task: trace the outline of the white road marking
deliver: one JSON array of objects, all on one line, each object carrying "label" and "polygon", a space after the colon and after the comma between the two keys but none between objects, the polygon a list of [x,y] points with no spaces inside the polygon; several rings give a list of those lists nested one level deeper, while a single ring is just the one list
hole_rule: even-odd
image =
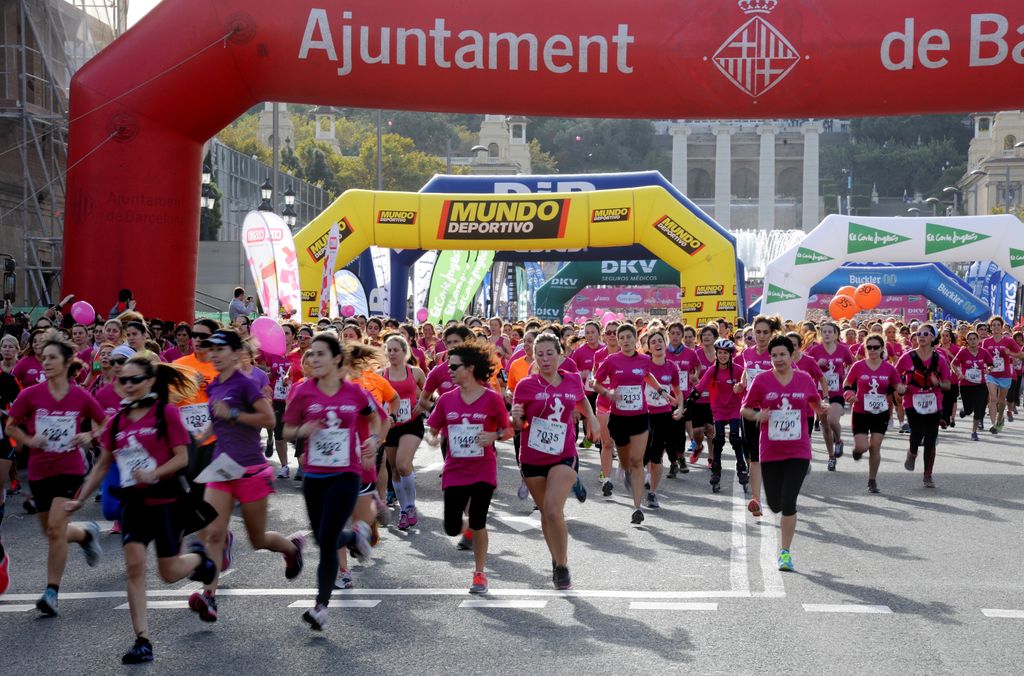
[{"label": "white road marking", "polygon": [[694,602],[657,602],[631,601],[629,607],[630,610],[667,610],[690,611],[718,611],[718,603]]},{"label": "white road marking", "polygon": [[732,529],[730,555],[730,588],[734,591],[750,594],[750,588],[747,559],[747,549],[746,526],[747,515],[745,494],[739,483],[735,482],[733,488],[732,499],[733,503],[732,514]]},{"label": "white road marking", "polygon": [[[329,609],[341,608],[362,609],[374,608],[381,602],[379,599],[369,600],[357,600],[352,599],[348,600],[332,600]],[[300,599],[289,604],[287,608],[313,608],[315,604],[315,599]]]},{"label": "white road marking", "polygon": [[[188,609],[188,600],[156,600],[156,601],[147,599],[146,605],[148,609]],[[129,610],[129,604],[125,603],[114,608],[116,610]]]},{"label": "white road marking", "polygon": [[[539,511],[534,511],[528,516],[512,515],[492,510],[489,515],[520,533],[532,530],[541,530],[541,520]],[[577,517],[571,516],[564,516],[565,521],[569,522],[577,519]]]},{"label": "white road marking", "polygon": [[1024,619],[1024,610],[1002,609],[982,609],[982,613],[987,617],[993,618],[1016,619]]},{"label": "white road marking", "polygon": [[0,604],[0,613],[10,613],[25,612],[35,608],[35,604],[20,604],[16,605],[10,604]]},{"label": "white road marking", "polygon": [[530,609],[542,609],[546,607],[548,601],[526,600],[503,600],[474,599],[461,602],[459,608],[507,608]]},{"label": "white road marking", "polygon": [[893,611],[886,605],[862,605],[840,604],[803,604],[803,609],[807,612],[830,613],[865,614],[892,614]]}]

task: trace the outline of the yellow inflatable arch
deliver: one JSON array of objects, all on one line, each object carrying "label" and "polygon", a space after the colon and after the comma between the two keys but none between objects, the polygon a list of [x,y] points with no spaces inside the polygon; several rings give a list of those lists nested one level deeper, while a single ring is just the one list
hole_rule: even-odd
[{"label": "yellow inflatable arch", "polygon": [[347,191],[295,237],[302,289],[302,316],[307,319],[318,319],[327,240],[332,224],[338,223],[340,236],[336,267],[342,267],[371,245],[400,249],[507,250],[571,250],[589,247],[613,247],[639,244],[679,271],[685,282],[681,309],[686,323],[698,326],[721,316],[735,322],[737,314],[736,250],[731,242],[687,209],[661,186],[569,193],[493,195]]}]

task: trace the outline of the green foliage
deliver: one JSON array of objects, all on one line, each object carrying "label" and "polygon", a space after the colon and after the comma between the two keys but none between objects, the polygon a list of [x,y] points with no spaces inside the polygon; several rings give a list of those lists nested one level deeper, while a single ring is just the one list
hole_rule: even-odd
[{"label": "green foliage", "polygon": [[[586,118],[532,118],[527,133],[541,145],[553,158],[559,171],[563,173],[619,171],[637,171],[658,168],[666,169],[670,163],[669,154],[659,151],[653,125],[647,120],[593,119]],[[660,166],[651,166],[660,162]],[[535,168],[535,173],[541,173]]]},{"label": "green foliage", "polygon": [[[382,174],[384,190],[417,191],[435,174],[445,172],[445,163],[444,159],[416,150],[413,140],[397,134],[383,134],[382,139]],[[368,135],[364,138],[358,157],[345,157],[341,159],[341,167],[338,176],[338,182],[342,191],[350,189],[377,189],[377,157],[375,136]]]},{"label": "green foliage", "polygon": [[534,138],[529,143],[532,171],[535,174],[553,174],[558,173],[558,163],[551,154],[542,150],[538,139]]}]

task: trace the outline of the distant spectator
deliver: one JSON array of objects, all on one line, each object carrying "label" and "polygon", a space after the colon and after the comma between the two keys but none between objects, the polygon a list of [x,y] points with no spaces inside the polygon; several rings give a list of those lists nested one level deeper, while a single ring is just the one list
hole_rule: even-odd
[{"label": "distant spectator", "polygon": [[121,289],[118,294],[118,301],[110,310],[108,314],[108,319],[112,319],[129,310],[135,310],[137,304],[133,297],[133,292],[129,289]]},{"label": "distant spectator", "polygon": [[256,305],[252,296],[245,297],[245,291],[243,287],[236,287],[234,291],[234,297],[229,306],[229,323],[233,324],[238,316],[248,316],[256,312]]}]

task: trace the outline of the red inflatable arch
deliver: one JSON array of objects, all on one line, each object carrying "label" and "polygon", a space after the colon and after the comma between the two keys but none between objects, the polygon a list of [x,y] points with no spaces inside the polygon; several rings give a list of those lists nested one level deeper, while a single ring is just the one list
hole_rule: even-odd
[{"label": "red inflatable arch", "polygon": [[675,118],[793,118],[1011,109],[1024,103],[1024,4],[1017,0],[868,0],[824,2],[817,0],[562,0],[387,2],[369,0],[164,0],[151,14],[82,68],[72,82],[64,267],[64,289],[102,305],[122,287],[130,287],[147,313],[177,319],[191,316],[194,304],[202,144],[250,106],[266,100],[367,107],[540,115]]}]

